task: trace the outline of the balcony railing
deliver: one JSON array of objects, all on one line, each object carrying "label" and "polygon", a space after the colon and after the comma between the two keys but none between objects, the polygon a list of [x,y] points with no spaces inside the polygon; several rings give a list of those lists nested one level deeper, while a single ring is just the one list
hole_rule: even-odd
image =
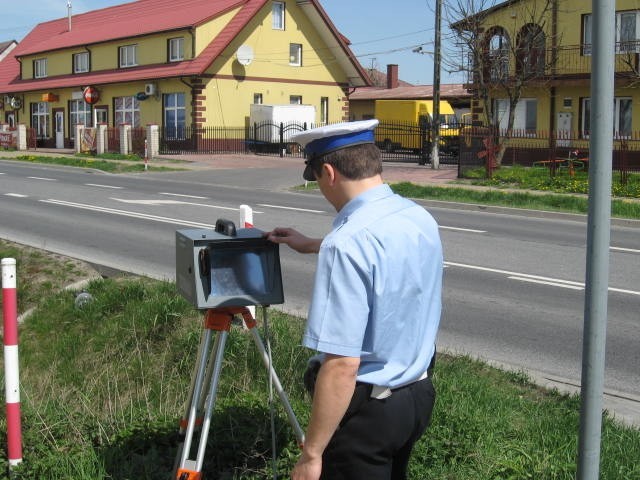
[{"label": "balcony railing", "polygon": [[[507,81],[515,77],[520,73],[518,69],[525,69],[530,73],[529,78],[532,82],[571,77],[586,78],[591,73],[592,61],[592,46],[588,44],[581,45],[571,45],[545,49],[544,54],[530,55],[531,61],[525,64],[521,61],[517,63],[513,54],[506,65],[504,58],[500,59],[499,70],[491,61],[488,56],[485,67],[486,74],[485,78],[492,82]],[[616,43],[615,50],[614,68],[617,75],[640,78],[640,41]],[[469,73],[468,83],[473,84],[477,74],[471,67]],[[496,78],[497,70],[502,77]]]}]

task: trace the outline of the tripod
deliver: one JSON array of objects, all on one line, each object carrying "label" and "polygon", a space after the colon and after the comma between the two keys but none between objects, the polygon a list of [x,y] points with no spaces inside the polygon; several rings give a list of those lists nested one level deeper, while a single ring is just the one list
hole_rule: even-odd
[{"label": "tripod", "polygon": [[[206,444],[214,408],[226,341],[235,315],[241,315],[249,331],[269,373],[270,379],[284,407],[289,421],[296,435],[299,445],[304,443],[304,434],[291,407],[287,396],[282,387],[257,329],[255,320],[247,307],[222,307],[207,310],[204,319],[204,328],[199,347],[185,414],[181,419],[179,434],[181,439],[174,467],[174,480],[201,480]],[[195,461],[189,458],[196,426],[201,428]],[[214,332],[218,332],[212,348],[211,338]]]}]

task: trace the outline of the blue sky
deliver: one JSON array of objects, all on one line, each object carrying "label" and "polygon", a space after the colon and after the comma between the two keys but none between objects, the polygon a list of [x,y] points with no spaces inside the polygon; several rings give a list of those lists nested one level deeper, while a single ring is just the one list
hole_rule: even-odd
[{"label": "blue sky", "polygon": [[[335,25],[352,43],[351,48],[365,69],[373,67],[386,73],[386,65],[392,63],[399,65],[399,75],[401,79],[414,84],[433,84],[433,57],[428,54],[423,55],[411,52],[414,47],[422,45],[424,51],[433,51],[434,25],[433,0],[319,0]],[[67,0],[4,0],[3,17],[5,21],[0,26],[0,41],[14,39],[20,41],[37,23],[67,16]],[[72,0],[73,13],[79,13],[124,3],[127,0]],[[459,77],[451,76],[443,68],[441,83],[456,83],[461,81]],[[444,37],[447,28],[444,20],[442,29]]]}]

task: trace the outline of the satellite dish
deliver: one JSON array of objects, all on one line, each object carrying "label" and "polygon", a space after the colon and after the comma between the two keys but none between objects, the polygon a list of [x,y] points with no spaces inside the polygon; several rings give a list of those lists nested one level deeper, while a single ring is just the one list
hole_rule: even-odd
[{"label": "satellite dish", "polygon": [[252,47],[248,45],[241,45],[236,52],[236,56],[237,60],[241,65],[246,66],[252,62],[254,55]]}]

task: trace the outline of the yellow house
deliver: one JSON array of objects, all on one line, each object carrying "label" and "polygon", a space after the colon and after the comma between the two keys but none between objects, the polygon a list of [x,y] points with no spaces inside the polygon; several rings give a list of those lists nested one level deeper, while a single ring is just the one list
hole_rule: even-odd
[{"label": "yellow house", "polygon": [[23,123],[34,129],[40,146],[61,148],[74,145],[75,125],[93,126],[104,123],[115,128],[126,123],[134,128],[154,124],[175,136],[192,127],[247,127],[251,103],[315,105],[317,123],[335,122],[348,119],[348,94],[355,87],[369,85],[367,74],[350,51],[347,40],[337,31],[317,0],[139,0],[132,2],[38,24],[0,64],[0,120],[11,125]]},{"label": "yellow house", "polygon": [[[468,86],[475,95],[472,110],[474,120],[481,124],[491,123],[505,129],[510,108],[509,96],[520,84],[519,100],[515,107],[513,128],[521,136],[528,136],[538,132],[558,132],[548,138],[555,138],[562,144],[588,138],[590,109],[591,42],[593,18],[590,0],[512,0],[467,16],[451,25],[466,45],[469,57]],[[633,0],[616,0],[615,84],[614,127],[616,139],[629,139],[634,131],[640,130],[640,91],[637,87],[640,76],[640,7]],[[483,106],[488,102],[491,106],[488,119]]]}]

